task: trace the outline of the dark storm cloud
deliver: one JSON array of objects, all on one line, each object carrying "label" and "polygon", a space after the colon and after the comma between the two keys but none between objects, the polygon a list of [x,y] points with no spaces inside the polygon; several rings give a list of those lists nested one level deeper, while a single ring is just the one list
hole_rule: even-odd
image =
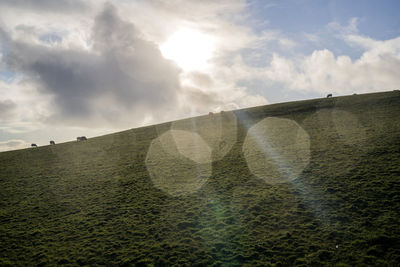
[{"label": "dark storm cloud", "polygon": [[196,104],[200,110],[203,108],[207,108],[211,106],[217,106],[222,104],[222,103],[219,99],[217,94],[212,92],[205,92],[195,87],[186,86],[185,89],[187,97]]},{"label": "dark storm cloud", "polygon": [[194,82],[197,86],[204,87],[210,87],[212,86],[213,82],[212,78],[208,75],[200,72],[191,72],[188,76],[192,82]]},{"label": "dark storm cloud", "polygon": [[[80,125],[84,120],[95,116],[114,124],[124,117],[126,112],[134,110],[139,107],[145,112],[156,113],[166,107],[174,104],[176,100],[176,94],[179,89],[178,70],[170,61],[165,60],[157,46],[153,43],[144,39],[134,25],[121,19],[112,5],[106,4],[103,12],[96,17],[92,33],[93,51],[65,49],[25,43],[15,41],[5,59],[8,67],[23,73],[38,84],[40,92],[53,95],[55,118],[61,118]],[[138,113],[139,118],[143,119],[143,115]]]},{"label": "dark storm cloud", "polygon": [[79,0],[0,0],[0,7],[2,6],[9,7],[40,11],[62,12],[79,11],[87,10],[89,6],[83,1]]}]

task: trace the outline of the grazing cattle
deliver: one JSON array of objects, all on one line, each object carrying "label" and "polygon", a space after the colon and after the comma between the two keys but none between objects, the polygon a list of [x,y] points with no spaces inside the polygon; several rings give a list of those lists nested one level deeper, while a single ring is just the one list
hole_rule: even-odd
[{"label": "grazing cattle", "polygon": [[55,145],[55,142],[54,141],[50,141],[50,145]]},{"label": "grazing cattle", "polygon": [[84,136],[80,137],[77,137],[77,141],[83,141],[88,139]]},{"label": "grazing cattle", "polygon": [[327,97],[328,98],[332,97],[332,94],[328,94]]},{"label": "grazing cattle", "polygon": [[31,143],[31,147],[37,147],[37,145],[33,143],[32,145]]}]

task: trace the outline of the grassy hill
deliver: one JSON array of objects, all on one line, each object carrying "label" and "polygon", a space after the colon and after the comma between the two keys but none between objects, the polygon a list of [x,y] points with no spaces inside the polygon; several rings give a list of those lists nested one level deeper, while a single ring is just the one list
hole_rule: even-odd
[{"label": "grassy hill", "polygon": [[124,265],[257,266],[318,265],[325,264],[335,266],[357,265],[394,266],[400,262],[400,91],[310,100],[271,105],[204,116],[126,131],[81,141],[0,153],[0,265]]}]

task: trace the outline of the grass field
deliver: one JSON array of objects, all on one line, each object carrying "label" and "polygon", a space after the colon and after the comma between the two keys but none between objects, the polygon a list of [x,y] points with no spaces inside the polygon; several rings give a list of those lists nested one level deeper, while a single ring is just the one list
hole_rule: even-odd
[{"label": "grass field", "polygon": [[110,265],[167,266],[176,265],[199,266],[308,266],[313,265],[348,266],[397,266],[400,261],[400,91],[310,100],[264,106],[210,115],[126,131],[81,141],[0,153],[0,265]]}]

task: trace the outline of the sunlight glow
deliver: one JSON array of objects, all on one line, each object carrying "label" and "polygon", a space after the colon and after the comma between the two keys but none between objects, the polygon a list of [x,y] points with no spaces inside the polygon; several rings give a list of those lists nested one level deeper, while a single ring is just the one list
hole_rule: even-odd
[{"label": "sunlight glow", "polygon": [[213,38],[209,35],[200,32],[196,30],[189,29],[181,29],[173,34],[160,48],[162,53],[165,58],[170,59],[176,62],[178,66],[182,68],[185,71],[202,70],[206,68],[209,60],[212,56],[215,49],[215,43]]}]

